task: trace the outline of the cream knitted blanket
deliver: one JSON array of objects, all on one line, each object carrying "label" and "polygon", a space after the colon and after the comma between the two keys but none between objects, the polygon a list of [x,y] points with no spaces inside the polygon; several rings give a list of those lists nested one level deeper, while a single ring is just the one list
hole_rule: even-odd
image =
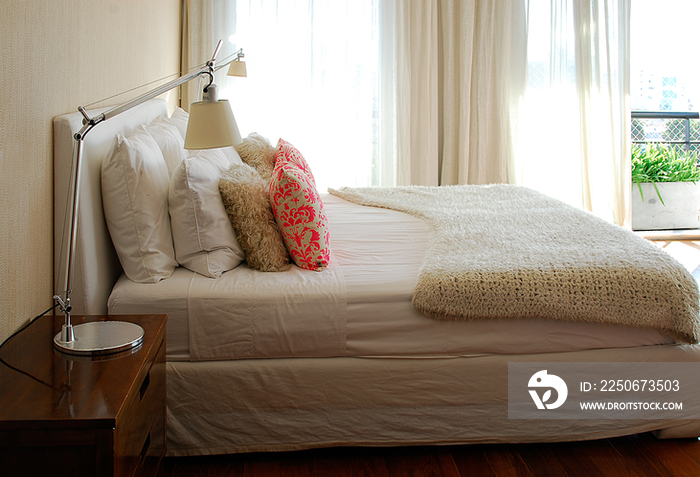
[{"label": "cream knitted blanket", "polygon": [[450,320],[522,318],[526,317],[621,324],[656,329],[679,342],[697,343],[700,337],[700,298],[696,281],[688,271],[665,252],[622,228],[608,223],[588,213],[526,188],[507,185],[484,186],[403,187],[391,188],[342,188],[328,192],[357,204],[387,208],[408,213],[426,220],[431,228],[431,239],[425,262],[420,271],[413,299],[414,308],[432,318]]}]

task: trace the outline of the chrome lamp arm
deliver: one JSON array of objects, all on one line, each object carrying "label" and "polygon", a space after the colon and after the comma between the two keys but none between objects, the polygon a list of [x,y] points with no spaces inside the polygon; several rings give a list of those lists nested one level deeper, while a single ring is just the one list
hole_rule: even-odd
[{"label": "chrome lamp arm", "polygon": [[[211,59],[197,70],[153,89],[127,102],[106,111],[94,117],[90,117],[83,106],[77,109],[83,116],[83,126],[74,136],[75,142],[71,180],[73,191],[70,200],[70,234],[67,246],[67,260],[64,279],[65,289],[63,295],[55,294],[53,300],[65,315],[65,321],[60,332],[54,338],[54,344],[60,351],[72,354],[94,354],[113,353],[138,346],[143,338],[143,330],[140,326],[123,322],[109,322],[109,329],[101,330],[97,329],[108,322],[96,322],[73,326],[71,322],[71,296],[73,282],[74,260],[74,253],[77,237],[83,145],[86,135],[97,125],[203,75],[208,75],[213,82],[213,72],[239,59],[240,55],[216,67],[216,59],[223,42],[220,40]],[[217,145],[208,147],[222,147]]]}]

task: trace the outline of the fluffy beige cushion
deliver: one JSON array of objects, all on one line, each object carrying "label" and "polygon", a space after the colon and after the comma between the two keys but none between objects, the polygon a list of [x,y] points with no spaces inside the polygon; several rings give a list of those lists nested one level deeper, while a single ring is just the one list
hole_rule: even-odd
[{"label": "fluffy beige cushion", "polygon": [[253,132],[246,137],[243,142],[235,147],[243,162],[254,168],[258,172],[265,182],[269,183],[275,163],[275,158],[276,148],[271,145],[268,139],[257,133]]},{"label": "fluffy beige cushion", "polygon": [[245,164],[233,164],[228,170],[223,173],[219,185],[220,190],[225,209],[234,228],[239,242],[245,252],[248,265],[253,268],[268,272],[289,270],[290,266],[289,256],[271,209],[267,182],[261,176],[253,167]]}]

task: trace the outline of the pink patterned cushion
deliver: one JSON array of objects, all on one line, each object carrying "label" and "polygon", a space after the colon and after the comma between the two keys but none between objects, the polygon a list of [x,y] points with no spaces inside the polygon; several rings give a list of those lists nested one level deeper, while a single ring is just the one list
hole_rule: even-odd
[{"label": "pink patterned cushion", "polygon": [[[300,167],[295,162],[282,160],[276,163],[270,184],[270,200],[274,216],[282,234],[286,246],[294,262],[301,268],[319,271],[328,266],[330,259],[330,238],[328,220],[323,211],[323,203],[315,187],[313,178],[307,165],[308,173]],[[298,157],[304,158],[299,153]]]},{"label": "pink patterned cushion", "polygon": [[309,177],[311,185],[316,189],[316,184],[315,179],[308,164],[302,154],[290,143],[280,138],[276,147],[275,160],[275,165],[282,163],[293,165],[305,172]]}]

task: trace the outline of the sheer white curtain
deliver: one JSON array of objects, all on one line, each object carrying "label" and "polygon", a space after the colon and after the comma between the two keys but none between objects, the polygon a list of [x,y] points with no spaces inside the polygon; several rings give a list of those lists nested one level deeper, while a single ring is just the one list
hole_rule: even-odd
[{"label": "sheer white curtain", "polygon": [[[248,78],[228,78],[220,72],[216,79],[221,96],[230,99],[242,134],[257,131],[274,141],[281,136],[296,145],[309,161],[321,188],[343,186],[508,182],[511,145],[511,103],[525,74],[511,51],[524,48],[524,12],[522,1],[486,2],[475,0],[286,0],[282,2],[271,0],[185,0],[184,66],[191,67],[207,60],[218,37],[226,40],[220,59],[243,46],[248,66]],[[201,86],[190,86],[190,96],[194,98]]]},{"label": "sheer white curtain", "polygon": [[630,0],[528,0],[528,83],[518,111],[518,128],[514,159],[516,183],[531,187],[585,209],[620,225],[629,223],[628,200],[630,185],[629,153],[630,149],[629,116],[629,54]]},{"label": "sheer white curtain", "polygon": [[218,38],[226,40],[221,59],[243,46],[250,75],[246,78],[217,77],[220,93],[231,101],[242,134],[257,131],[275,142],[280,136],[296,145],[309,161],[321,190],[327,187],[418,184],[427,185],[508,182],[529,186],[623,225],[627,219],[629,186],[629,0],[509,0],[490,2],[475,0],[185,0],[183,67],[206,62]]},{"label": "sheer white curtain", "polygon": [[398,184],[444,185],[456,184],[508,182],[511,178],[509,165],[511,161],[513,108],[522,90],[525,67],[525,11],[523,1],[486,2],[475,0],[416,0],[408,2],[391,2],[395,9],[396,24],[395,47],[397,75],[396,79],[397,179]]},{"label": "sheer white curtain", "polygon": [[[378,169],[381,158],[379,100],[379,48],[377,0],[355,0],[348,2],[333,0],[258,0],[244,1],[188,0],[190,6],[189,31],[184,38],[204,38],[203,43],[215,44],[216,39],[224,38],[225,48],[220,58],[243,47],[248,74],[248,78],[226,77],[224,71],[219,72],[216,79],[220,96],[230,101],[242,135],[257,132],[267,137],[273,144],[281,137],[295,145],[309,162],[320,190],[330,187],[379,185]],[[201,6],[207,3],[212,3],[212,11]],[[205,56],[194,61],[207,61]]]},{"label": "sheer white curtain", "polygon": [[[186,71],[205,64],[211,57],[220,38],[224,40],[235,33],[236,6],[234,2],[226,0],[184,0],[182,13],[183,31],[181,46],[181,70]],[[181,87],[181,104],[184,110],[189,110],[189,106],[192,102],[201,100],[202,89],[206,84],[204,80],[192,81]],[[218,56],[219,60],[230,56],[235,52],[234,47],[230,42],[225,41]],[[216,76],[217,87],[226,77],[226,70],[218,72]]]}]

